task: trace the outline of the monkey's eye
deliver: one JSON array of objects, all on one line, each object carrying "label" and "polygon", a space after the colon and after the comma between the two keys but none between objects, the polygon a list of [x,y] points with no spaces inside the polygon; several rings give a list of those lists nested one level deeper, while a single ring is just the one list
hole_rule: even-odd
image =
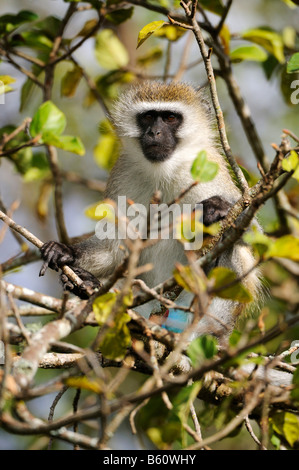
[{"label": "monkey's eye", "polygon": [[153,115],[150,113],[146,113],[148,114],[143,115],[143,119],[148,122],[152,120],[153,119]]},{"label": "monkey's eye", "polygon": [[169,114],[165,116],[165,120],[168,122],[172,122],[176,121],[177,118],[175,114]]}]

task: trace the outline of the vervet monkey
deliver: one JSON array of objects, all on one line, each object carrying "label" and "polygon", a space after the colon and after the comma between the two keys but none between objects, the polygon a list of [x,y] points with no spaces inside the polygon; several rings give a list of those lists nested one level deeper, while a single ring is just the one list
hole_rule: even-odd
[{"label": "vervet monkey", "polygon": [[[194,182],[190,172],[191,166],[199,151],[205,150],[209,159],[219,165],[219,171],[212,181],[196,185],[181,199],[180,204],[203,203],[203,223],[209,225],[225,217],[229,209],[240,197],[240,192],[231,177],[225,161],[219,150],[212,126],[212,122],[201,92],[186,84],[174,83],[146,82],[132,87],[122,95],[112,110],[113,121],[123,148],[122,153],[111,172],[104,197],[115,201],[121,196],[148,207],[154,192],[161,191],[161,202],[169,203]],[[122,261],[125,252],[119,247],[124,241],[117,239],[100,239],[95,235],[90,238],[77,244],[70,246],[54,242],[47,242],[41,249],[44,264],[40,274],[43,275],[48,266],[56,270],[65,264],[73,268],[81,278],[92,285],[112,274],[115,269]],[[186,257],[182,243],[174,238],[160,241],[143,251],[140,258],[140,264],[153,263],[153,269],[140,276],[150,288],[171,277],[176,262],[186,263]],[[207,315],[201,320],[196,328],[196,334],[211,333],[221,336],[231,332],[242,306],[236,302],[215,297],[209,307],[211,316]],[[228,267],[241,276],[248,272],[254,264],[254,259],[248,247],[241,240],[221,255],[217,261],[217,265]],[[259,284],[257,273],[253,271],[242,281],[254,296]],[[78,295],[78,290],[67,280],[67,287]]]}]

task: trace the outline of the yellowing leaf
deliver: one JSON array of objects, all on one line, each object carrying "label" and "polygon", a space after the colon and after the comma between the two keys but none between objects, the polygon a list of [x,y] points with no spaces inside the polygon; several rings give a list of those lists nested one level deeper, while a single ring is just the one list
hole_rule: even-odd
[{"label": "yellowing leaf", "polygon": [[119,313],[115,319],[115,325],[107,330],[104,337],[99,346],[102,353],[105,357],[112,360],[119,361],[123,359],[126,354],[127,350],[131,344],[131,337],[129,329],[127,323],[131,320],[130,316],[126,313]]},{"label": "yellowing leaf", "polygon": [[242,33],[242,38],[250,41],[260,45],[269,52],[281,63],[285,62],[284,52],[284,48],[282,36],[276,32],[272,30],[260,28],[261,29],[253,29],[246,31]]},{"label": "yellowing leaf", "polygon": [[95,28],[96,24],[97,24],[97,20],[95,18],[87,21],[86,22],[83,27],[79,32],[77,35],[77,37],[81,37],[81,36],[85,37],[86,36],[92,32],[93,28]]},{"label": "yellowing leaf", "polygon": [[296,31],[294,27],[290,26],[286,26],[283,30],[282,33],[283,41],[286,46],[290,49],[295,49],[296,35]]},{"label": "yellowing leaf", "polygon": [[106,201],[100,201],[86,208],[84,212],[86,216],[92,219],[93,220],[101,220],[105,218],[108,222],[115,223],[116,217],[114,203],[113,205],[111,200],[111,202]]},{"label": "yellowing leaf", "polygon": [[270,421],[272,425],[274,431],[283,436],[292,447],[299,439],[299,422],[298,418],[295,414],[285,411],[287,412],[278,412],[271,416]]},{"label": "yellowing leaf", "polygon": [[158,37],[165,38],[170,41],[175,41],[182,37],[186,32],[187,30],[181,27],[173,25],[165,24],[160,28],[153,32],[153,34]]},{"label": "yellowing leaf", "polygon": [[214,296],[215,295],[222,298],[229,299],[244,303],[252,302],[252,297],[250,293],[244,286],[240,281],[236,281],[237,277],[236,273],[227,268],[221,267],[216,267],[210,272],[208,277],[214,282],[213,288],[215,292]]},{"label": "yellowing leaf", "polygon": [[98,33],[96,37],[95,52],[96,57],[100,65],[105,69],[112,70],[124,67],[128,64],[129,60],[129,55],[125,47],[115,34],[111,29],[104,29]]},{"label": "yellowing leaf", "polygon": [[98,142],[93,151],[93,155],[96,162],[99,166],[108,171],[113,167],[118,157],[120,147],[119,142],[116,136],[111,133],[111,134],[103,136],[99,138]]},{"label": "yellowing leaf", "polygon": [[139,32],[138,37],[137,44],[137,48],[138,48],[155,32],[167,24],[165,21],[161,20],[159,21],[155,21],[148,24]]},{"label": "yellowing leaf", "polygon": [[100,136],[98,141],[93,151],[93,155],[95,160],[98,165],[108,171],[110,171],[114,165],[119,155],[120,149],[120,143],[118,138],[116,134],[110,124],[106,121],[102,121],[100,128]]},{"label": "yellowing leaf", "polygon": [[294,0],[294,2],[291,0],[282,0],[289,8],[294,9],[296,8],[298,4],[298,0]]},{"label": "yellowing leaf", "polygon": [[61,81],[61,95],[64,96],[69,97],[73,97],[75,94],[78,85],[82,77],[82,71],[81,67],[75,66],[74,65],[73,69],[68,71],[64,76]]},{"label": "yellowing leaf", "polygon": [[229,54],[230,48],[230,31],[227,25],[225,24],[224,24],[221,29],[219,36],[223,45],[224,51],[227,54]]},{"label": "yellowing leaf", "polygon": [[275,241],[266,253],[267,257],[281,257],[290,259],[294,261],[299,261],[299,238],[297,238],[292,235],[286,235]]},{"label": "yellowing leaf", "polygon": [[285,171],[290,172],[288,171],[296,170],[297,167],[299,162],[299,158],[298,154],[294,151],[292,150],[290,153],[290,155],[283,159],[282,162],[282,167]]},{"label": "yellowing leaf", "polygon": [[99,382],[99,380],[92,379],[88,378],[85,376],[81,377],[71,377],[67,378],[65,382],[67,386],[69,386],[75,388],[83,389],[94,392],[98,394],[102,394],[102,387]]},{"label": "yellowing leaf", "polygon": [[191,270],[190,266],[185,266],[178,264],[173,273],[173,275],[178,284],[188,291],[193,293],[198,292],[199,289],[203,290],[205,287],[204,280],[197,275]]},{"label": "yellowing leaf", "polygon": [[0,75],[0,95],[11,91],[14,89],[8,85],[15,82],[16,80],[16,79],[8,75]]},{"label": "yellowing leaf", "polygon": [[113,292],[109,292],[105,294],[96,298],[93,303],[93,311],[95,315],[97,322],[101,325],[105,324],[105,323],[109,316],[115,303],[117,298],[117,294]]}]

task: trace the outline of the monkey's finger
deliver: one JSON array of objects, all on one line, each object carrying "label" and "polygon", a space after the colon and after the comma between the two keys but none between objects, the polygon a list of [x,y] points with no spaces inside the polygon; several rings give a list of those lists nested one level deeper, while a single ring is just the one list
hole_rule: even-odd
[{"label": "monkey's finger", "polygon": [[41,276],[45,276],[44,275],[49,266],[48,261],[44,261],[39,273],[40,278]]}]

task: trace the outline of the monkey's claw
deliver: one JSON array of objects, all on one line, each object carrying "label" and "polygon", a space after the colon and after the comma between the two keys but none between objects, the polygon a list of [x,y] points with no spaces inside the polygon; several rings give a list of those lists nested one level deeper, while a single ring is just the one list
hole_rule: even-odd
[{"label": "monkey's claw", "polygon": [[41,255],[44,262],[42,266],[40,271],[39,276],[43,276],[48,268],[48,267],[56,271],[57,271],[64,265],[70,265],[70,266],[74,263],[75,259],[74,252],[72,248],[64,244],[53,241],[50,241],[45,243],[40,249]]}]

